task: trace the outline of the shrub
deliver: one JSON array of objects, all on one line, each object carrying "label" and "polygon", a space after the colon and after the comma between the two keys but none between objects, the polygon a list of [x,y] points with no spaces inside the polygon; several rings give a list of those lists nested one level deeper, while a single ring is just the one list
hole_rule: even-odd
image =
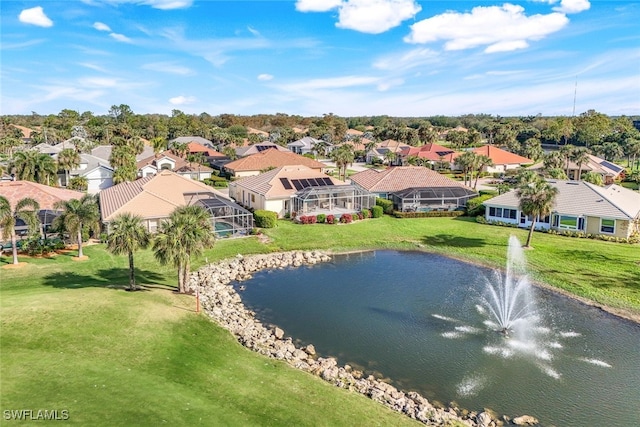
[{"label": "shrub", "polygon": [[300,223],[303,224],[314,224],[317,222],[317,218],[315,216],[311,215],[309,216],[300,216],[299,219]]},{"label": "shrub", "polygon": [[[364,214],[362,212],[358,212],[357,215],[357,219],[360,220],[366,219],[364,217]],[[354,218],[355,220],[355,217]]]},{"label": "shrub", "polygon": [[376,198],[376,205],[382,207],[385,214],[392,214],[393,212],[393,202],[389,200],[380,198]]},{"label": "shrub", "polygon": [[326,215],[324,214],[318,214],[316,218],[317,218],[317,223],[325,223],[326,219]]},{"label": "shrub", "polygon": [[378,218],[382,217],[383,213],[383,209],[381,206],[377,205],[373,207],[372,207],[371,211],[372,213],[372,217],[374,218]]},{"label": "shrub", "polygon": [[221,181],[215,181],[214,183],[214,187],[220,188],[224,188],[228,187],[228,182],[225,180]]},{"label": "shrub", "polygon": [[340,221],[342,223],[351,223],[353,220],[353,218],[351,214],[346,214],[346,213],[342,215],[341,214]]},{"label": "shrub", "polygon": [[486,194],[471,199],[467,201],[466,206],[467,215],[472,216],[480,215],[484,214],[485,208],[483,202],[492,198],[496,196],[490,194]]},{"label": "shrub", "polygon": [[361,212],[362,215],[364,219],[367,219],[371,217],[371,211],[368,209],[363,209]]},{"label": "shrub", "polygon": [[464,215],[464,211],[437,211],[415,212],[406,212],[394,211],[394,216],[397,218],[418,218],[441,217],[458,217]]},{"label": "shrub", "polygon": [[479,196],[488,195],[495,196],[499,195],[498,191],[496,190],[479,190]]},{"label": "shrub", "polygon": [[257,210],[253,213],[256,226],[262,228],[275,228],[277,220],[277,215],[275,212],[264,210]]},{"label": "shrub", "polygon": [[326,219],[326,223],[329,224],[334,224],[335,222],[335,216],[333,215],[327,215]]}]

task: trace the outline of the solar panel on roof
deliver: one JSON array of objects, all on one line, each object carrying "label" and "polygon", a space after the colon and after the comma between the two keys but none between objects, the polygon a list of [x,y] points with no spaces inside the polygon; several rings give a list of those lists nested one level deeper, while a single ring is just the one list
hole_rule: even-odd
[{"label": "solar panel on roof", "polygon": [[296,179],[292,179],[291,182],[293,185],[298,191],[303,189],[304,187],[300,181],[301,180]]},{"label": "solar panel on roof", "polygon": [[256,148],[258,152],[261,152],[268,149],[272,148],[272,146],[268,145],[257,145]]},{"label": "solar panel on roof", "polygon": [[309,179],[308,180],[312,187],[322,186],[324,184],[321,182],[317,182],[320,180],[315,178],[311,178]]},{"label": "solar panel on roof", "polygon": [[294,188],[291,185],[291,184],[287,178],[279,178],[282,184],[285,189],[290,190]]},{"label": "solar panel on roof", "polygon": [[619,166],[610,162],[605,160],[605,161],[600,162],[601,165],[606,167],[616,172],[616,173],[621,171],[624,169]]},{"label": "solar panel on roof", "polygon": [[299,180],[303,187],[304,188],[309,187],[310,185],[307,179],[301,179]]},{"label": "solar panel on roof", "polygon": [[331,186],[333,185],[333,181],[329,178],[321,178],[324,184],[324,185]]}]

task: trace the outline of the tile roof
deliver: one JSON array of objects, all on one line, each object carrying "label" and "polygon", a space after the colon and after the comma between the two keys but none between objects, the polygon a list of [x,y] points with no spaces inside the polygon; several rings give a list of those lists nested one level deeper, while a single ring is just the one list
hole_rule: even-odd
[{"label": "tile roof", "polygon": [[[620,175],[624,171],[624,167],[618,165],[614,163],[590,154],[588,154],[588,159],[586,163],[582,164],[580,168],[578,166],[575,162],[569,160],[569,170],[580,170],[583,172],[591,171],[605,176],[609,176],[614,178]],[[542,169],[544,165],[543,161],[531,166],[530,169]],[[562,169],[566,169],[566,161],[563,161]]]},{"label": "tile roof", "polygon": [[[113,147],[113,145],[100,145],[93,148],[90,154],[96,157],[109,161]],[[142,153],[136,155],[136,162],[149,157],[155,154],[153,147],[148,146],[144,146]]]},{"label": "tile roof", "polygon": [[192,164],[186,160],[174,154],[170,151],[166,151],[158,155],[158,157],[154,154],[137,162],[137,170],[144,168],[146,166],[152,166],[157,169],[156,165],[158,161],[164,158],[169,158],[175,162],[174,170],[187,172],[190,171],[211,172],[212,170],[209,166],[203,165]]},{"label": "tile roof", "polygon": [[[303,147],[308,149],[312,149],[316,144],[320,142],[325,142],[309,136],[306,136],[302,138],[287,144],[287,147]],[[327,144],[330,145],[332,144]]]},{"label": "tile roof", "polygon": [[198,136],[181,136],[183,137],[178,137],[171,140],[170,142],[186,143],[193,142],[194,142],[213,148],[213,144],[212,141],[206,139]]},{"label": "tile roof", "polygon": [[145,177],[132,182],[125,182],[103,190],[100,194],[100,202],[101,214],[103,221],[108,222],[120,213],[127,212],[147,218],[167,218],[176,207],[185,205],[185,193],[195,193],[210,194],[227,199],[229,198],[213,188],[195,180],[187,178],[168,170],[162,170],[157,174]]},{"label": "tile roof", "polygon": [[[602,187],[582,181],[572,181],[550,180],[548,182],[559,190],[554,206],[554,211],[564,214],[579,216],[584,215],[616,219],[631,219],[640,216],[640,193],[615,185],[610,185],[606,187]],[[516,208],[520,203],[515,191],[511,191],[484,202],[484,205],[512,207]]]},{"label": "tile roof", "polygon": [[202,153],[206,156],[211,157],[226,157],[225,155],[209,147],[203,145],[196,142],[188,142],[187,146],[189,153]]},{"label": "tile roof", "polygon": [[532,160],[516,154],[501,149],[495,146],[491,145],[483,145],[485,146],[478,147],[471,150],[473,152],[480,155],[484,155],[488,157],[492,160],[495,165],[514,164],[523,164],[532,163]]},{"label": "tile roof", "polygon": [[11,126],[21,131],[21,132],[23,136],[22,137],[26,139],[30,139],[31,138],[31,134],[35,131],[34,130],[20,125],[10,124],[10,126]]},{"label": "tile roof", "polygon": [[278,151],[289,152],[291,151],[285,147],[279,145],[269,141],[265,141],[251,145],[241,146],[236,148],[236,154],[241,157],[247,156],[265,151],[264,147],[270,147]]},{"label": "tile roof", "polygon": [[379,170],[369,169],[350,176],[351,181],[359,185],[370,192],[382,193],[383,192],[394,192],[415,187],[465,187],[462,183],[444,176],[439,173],[425,167],[409,166],[399,166],[388,168],[384,170]]},{"label": "tile roof", "polygon": [[261,136],[268,137],[269,135],[269,133],[265,131],[257,129],[251,127],[247,127],[247,133],[250,134],[256,134]]},{"label": "tile roof", "polygon": [[73,199],[79,199],[85,194],[82,192],[53,187],[29,181],[5,181],[0,183],[0,195],[7,198],[12,207],[20,200],[26,197],[30,197],[38,201],[41,210],[54,210],[53,205],[59,201],[65,201]]},{"label": "tile roof", "polygon": [[314,160],[289,151],[281,151],[272,149],[268,149],[261,152],[229,162],[225,166],[226,169],[236,172],[245,171],[259,171],[272,167],[276,168],[291,165],[303,165],[313,169],[321,170],[327,167],[324,164]]},{"label": "tile roof", "polygon": [[258,175],[240,179],[231,183],[230,186],[234,186],[248,190],[263,195],[268,199],[279,199],[289,197],[297,192],[296,188],[286,189],[279,178],[296,179],[323,178],[329,178],[332,182],[334,186],[347,185],[349,184],[329,176],[317,170],[301,165],[289,165],[280,167]]},{"label": "tile roof", "polygon": [[430,143],[419,147],[408,147],[402,150],[401,154],[406,157],[415,156],[421,158],[425,158],[432,161],[440,161],[441,157],[443,161],[453,162],[456,157],[463,153],[457,152],[451,149],[434,143]]}]

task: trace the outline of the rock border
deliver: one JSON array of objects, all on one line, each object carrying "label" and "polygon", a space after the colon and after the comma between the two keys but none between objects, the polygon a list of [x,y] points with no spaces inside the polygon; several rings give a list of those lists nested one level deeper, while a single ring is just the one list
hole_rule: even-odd
[{"label": "rock border", "polygon": [[454,407],[441,408],[433,405],[417,392],[404,392],[391,385],[346,365],[340,367],[334,357],[317,357],[313,344],[298,349],[289,337],[285,337],[283,330],[277,327],[267,328],[255,317],[255,313],[244,306],[240,296],[229,283],[251,279],[253,273],[267,269],[296,267],[330,261],[331,257],[323,251],[291,251],[277,253],[245,256],[239,255],[235,258],[208,265],[191,274],[188,284],[189,290],[197,290],[203,311],[218,324],[233,334],[242,345],[265,356],[284,361],[296,368],[317,376],[338,387],[357,392],[396,411],[430,426],[445,426],[457,423],[472,427],[498,427],[506,424],[525,425],[535,425],[539,422],[534,417],[524,416],[512,419],[505,416],[499,419],[489,411],[471,412]]}]

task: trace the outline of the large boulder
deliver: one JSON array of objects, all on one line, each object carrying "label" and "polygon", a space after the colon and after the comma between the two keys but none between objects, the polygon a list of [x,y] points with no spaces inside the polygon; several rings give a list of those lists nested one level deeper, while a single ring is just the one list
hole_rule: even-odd
[{"label": "large boulder", "polygon": [[523,415],[513,418],[513,421],[512,419],[513,424],[521,426],[534,425],[538,424],[540,422],[535,417],[527,415]]}]

